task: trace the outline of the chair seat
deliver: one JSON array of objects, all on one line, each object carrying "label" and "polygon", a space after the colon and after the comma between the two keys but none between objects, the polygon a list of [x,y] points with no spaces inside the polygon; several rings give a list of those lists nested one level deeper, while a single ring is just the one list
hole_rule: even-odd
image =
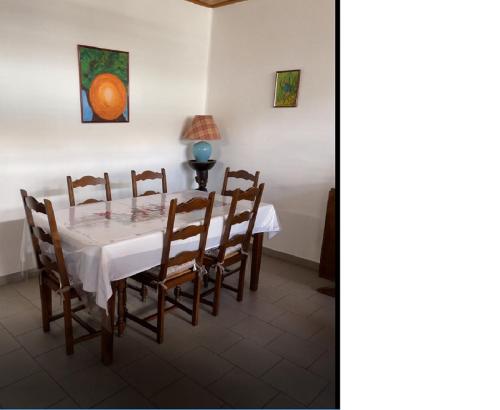
[{"label": "chair seat", "polygon": [[[150,285],[154,282],[159,281],[160,266],[157,266],[132,276],[131,278],[141,283],[145,284]],[[195,264],[195,260],[192,260],[180,265],[173,266],[167,269],[167,280],[175,277],[180,276],[191,271]]]},{"label": "chair seat", "polygon": [[[239,244],[232,247],[227,248],[224,257],[225,260],[230,258],[235,255],[239,252],[241,248],[241,244]],[[219,247],[215,248],[213,248],[206,251],[205,252],[205,256],[210,259],[217,259],[219,252]]]}]

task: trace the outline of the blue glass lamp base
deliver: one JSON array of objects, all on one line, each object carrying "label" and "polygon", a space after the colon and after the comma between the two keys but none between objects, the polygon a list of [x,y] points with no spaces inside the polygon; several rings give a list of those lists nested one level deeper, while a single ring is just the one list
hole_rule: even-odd
[{"label": "blue glass lamp base", "polygon": [[192,152],[194,157],[196,161],[201,162],[208,162],[209,159],[211,155],[212,149],[211,144],[205,141],[200,141],[194,144],[193,143]]}]

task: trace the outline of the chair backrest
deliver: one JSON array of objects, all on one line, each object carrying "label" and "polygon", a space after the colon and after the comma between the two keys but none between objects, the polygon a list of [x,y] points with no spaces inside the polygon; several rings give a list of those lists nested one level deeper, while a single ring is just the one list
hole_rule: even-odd
[{"label": "chair backrest", "polygon": [[252,181],[252,187],[256,188],[258,186],[258,182],[260,173],[258,170],[254,175],[244,170],[232,171],[227,166],[225,173],[222,191],[221,194],[227,196],[232,195],[233,191],[228,189],[227,188],[229,178],[233,178],[247,180]]},{"label": "chair backrest", "polygon": [[[219,252],[217,258],[218,262],[223,262],[225,257],[226,251],[230,248],[241,246],[242,251],[247,252],[255,223],[258,210],[261,200],[264,188],[263,183],[256,187],[252,187],[245,191],[242,191],[238,189],[233,192],[229,212],[225,224],[219,247]],[[246,232],[238,234],[231,235],[232,226],[248,221]],[[239,202],[245,200],[251,202],[250,209],[237,213],[237,207]]]},{"label": "chair backrest", "polygon": [[[164,236],[164,240],[162,258],[159,279],[164,280],[167,276],[167,269],[187,263],[193,260],[200,266],[202,266],[207,237],[211,218],[215,195],[215,192],[211,192],[208,197],[196,197],[182,203],[177,204],[177,198],[170,201],[166,232]],[[193,224],[186,226],[174,231],[175,220],[177,214],[185,214],[205,210],[202,223],[197,224]],[[185,251],[181,252],[170,258],[170,250],[173,242],[190,238],[200,235],[197,249]]]},{"label": "chair backrest", "polygon": [[139,181],[151,180],[158,179],[162,179],[162,193],[167,193],[167,182],[166,173],[163,167],[160,172],[156,172],[148,170],[138,174],[137,175],[135,170],[131,171],[132,186],[133,196],[135,198],[139,196],[146,196],[150,195],[159,194],[159,192],[149,190],[138,196],[137,183]]},{"label": "chair backrest", "polygon": [[[70,284],[62,249],[60,237],[51,201],[45,199],[43,204],[33,197],[28,195],[26,191],[22,189],[21,194],[35,254],[38,268],[46,272],[48,280],[52,280],[56,286],[61,287],[69,286]],[[36,225],[33,216],[33,212],[44,214],[47,219],[48,230]],[[45,250],[53,248],[53,254]],[[55,261],[53,258],[55,254]]]},{"label": "chair backrest", "polygon": [[[106,201],[111,201],[111,190],[109,178],[108,173],[104,173],[104,178],[98,177],[89,176],[85,176],[81,178],[74,181],[72,180],[71,176],[67,176],[67,181],[69,200],[70,206],[75,206],[74,188],[80,188],[88,186],[105,185]],[[77,204],[79,205],[98,202],[102,202],[101,200],[93,199],[89,199]]]}]

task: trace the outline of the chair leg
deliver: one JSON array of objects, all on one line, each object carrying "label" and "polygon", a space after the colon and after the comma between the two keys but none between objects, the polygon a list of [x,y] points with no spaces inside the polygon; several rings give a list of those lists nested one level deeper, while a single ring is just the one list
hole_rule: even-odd
[{"label": "chair leg", "polygon": [[246,257],[243,257],[241,263],[239,275],[238,285],[237,300],[238,301],[242,301],[243,299],[244,288],[244,284],[246,265]]},{"label": "chair leg", "polygon": [[123,281],[125,282],[123,292],[123,304],[124,302],[123,311],[123,325],[126,326],[127,317],[126,312],[127,314],[127,288],[126,279]]},{"label": "chair leg", "polygon": [[158,295],[157,318],[157,343],[163,343],[164,335],[164,321],[165,311],[164,307],[165,303],[165,290],[162,286],[158,286]]},{"label": "chair leg", "polygon": [[117,335],[122,336],[124,332],[125,328],[125,320],[126,298],[126,280],[122,280],[118,282],[118,306]]},{"label": "chair leg", "polygon": [[52,301],[51,294],[51,290],[44,282],[43,277],[43,273],[40,273],[41,277],[40,278],[40,291],[41,303],[42,317],[43,331],[46,332],[50,331],[50,327],[51,305]]},{"label": "chair leg", "polygon": [[143,302],[145,301],[147,297],[148,291],[147,287],[143,284],[141,286],[140,296],[141,294],[141,301]]},{"label": "chair leg", "polygon": [[71,304],[71,299],[66,292],[63,297],[64,324],[65,331],[66,353],[68,355],[74,354],[74,341],[73,336]]},{"label": "chair leg", "polygon": [[216,278],[214,286],[214,295],[212,312],[213,316],[217,316],[218,314],[220,302],[220,297],[222,285],[222,272],[218,269],[216,269]]},{"label": "chair leg", "polygon": [[192,325],[195,326],[198,324],[199,311],[200,299],[201,281],[198,275],[197,275],[195,279],[193,280],[194,288],[193,294],[192,315]]}]

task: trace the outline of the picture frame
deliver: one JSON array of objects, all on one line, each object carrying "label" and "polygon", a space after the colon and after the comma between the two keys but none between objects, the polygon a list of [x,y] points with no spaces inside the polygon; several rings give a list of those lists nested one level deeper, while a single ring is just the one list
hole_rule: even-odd
[{"label": "picture frame", "polygon": [[129,90],[129,52],[84,45],[77,45],[79,77],[81,118],[81,123],[118,123],[123,122],[128,123],[130,119]]},{"label": "picture frame", "polygon": [[276,108],[280,108],[297,107],[298,101],[298,95],[300,82],[301,70],[299,69],[295,69],[291,70],[276,71],[274,100],[273,107]]}]

